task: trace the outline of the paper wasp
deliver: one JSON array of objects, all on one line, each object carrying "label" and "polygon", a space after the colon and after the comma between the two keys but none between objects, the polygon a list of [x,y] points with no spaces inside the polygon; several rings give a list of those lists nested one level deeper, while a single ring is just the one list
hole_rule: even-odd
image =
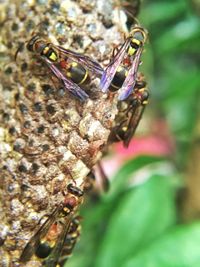
[{"label": "paper wasp", "polygon": [[131,94],[126,100],[126,101],[119,102],[119,113],[117,119],[116,124],[112,131],[109,137],[109,142],[113,143],[114,142],[123,141],[124,147],[128,147],[131,140],[134,134],[144,111],[145,107],[148,103],[149,93],[147,89],[146,88],[146,82],[143,80],[139,81],[136,81],[135,87],[133,92]]},{"label": "paper wasp", "polygon": [[140,60],[144,45],[145,41],[146,41],[147,35],[146,31],[142,28],[136,25],[131,31],[129,36],[121,47],[113,57],[113,58],[109,64],[106,68],[102,76],[100,83],[100,87],[103,92],[107,92],[109,90],[113,91],[120,90],[119,97],[118,95],[119,100],[126,100],[133,90],[134,90],[136,82],[138,68],[140,64]]},{"label": "paper wasp", "polygon": [[71,223],[71,227],[70,228],[64,244],[62,251],[61,258],[60,256],[58,267],[63,266],[65,266],[64,265],[71,255],[75,245],[80,235],[81,229],[80,222],[80,218],[81,217],[78,216],[74,217]]},{"label": "paper wasp", "polygon": [[[20,261],[24,263],[30,260],[34,253],[34,255],[44,261],[42,262],[42,266],[49,267],[55,267],[59,261],[59,259],[62,254],[62,250],[68,238],[72,238],[73,233],[77,231],[75,224],[74,214],[77,208],[82,201],[83,191],[77,187],[71,184],[67,185],[67,194],[63,203],[60,204],[52,213],[41,226],[34,236],[29,240],[22,253],[20,259]],[[71,246],[69,246],[69,250],[74,248],[72,246],[76,244],[71,241]]]},{"label": "paper wasp", "polygon": [[[103,72],[102,67],[95,61],[89,57],[72,51],[64,48],[58,45],[55,45],[42,38],[37,34],[28,41],[26,46],[29,51],[33,53],[46,64],[51,71],[64,86],[66,90],[67,90],[75,96],[81,100],[86,100],[88,97],[87,93],[82,89],[80,87],[81,84],[89,82],[89,71],[97,76],[101,76]],[[18,52],[16,52],[15,59]]]}]

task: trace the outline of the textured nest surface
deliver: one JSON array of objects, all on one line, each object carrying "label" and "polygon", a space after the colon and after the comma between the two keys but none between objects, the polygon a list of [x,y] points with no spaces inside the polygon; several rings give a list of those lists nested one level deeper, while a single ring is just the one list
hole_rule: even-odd
[{"label": "textured nest surface", "polygon": [[[1,266],[23,266],[18,260],[25,245],[36,232],[41,219],[46,215],[51,213],[63,199],[63,191],[72,179],[81,189],[84,185],[84,181],[91,169],[101,157],[117,113],[117,102],[116,97],[101,93],[98,87],[99,80],[94,78],[86,89],[89,96],[89,101],[81,102],[68,93],[41,62],[24,48],[26,43],[35,32],[46,37],[53,43],[91,56],[103,65],[107,63],[112,54],[113,46],[121,44],[123,40],[123,23],[117,15],[120,10],[110,1],[47,1],[43,0],[15,1],[10,0],[0,6],[1,13],[0,18],[1,35],[0,40],[0,66],[1,70],[0,77],[1,81],[0,94],[0,135],[1,171],[0,182],[1,192],[0,253]],[[41,266],[39,259],[33,257],[25,266]],[[15,62],[15,52],[19,51]]]}]

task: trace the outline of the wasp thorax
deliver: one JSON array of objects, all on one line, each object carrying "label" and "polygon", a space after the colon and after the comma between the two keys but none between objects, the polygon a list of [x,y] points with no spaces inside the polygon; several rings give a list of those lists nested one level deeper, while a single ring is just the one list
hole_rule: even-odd
[{"label": "wasp thorax", "polygon": [[63,209],[63,213],[64,215],[68,215],[78,204],[78,202],[76,198],[77,197],[72,196],[70,197],[68,197],[65,201],[65,203]]},{"label": "wasp thorax", "polygon": [[56,62],[58,58],[57,51],[56,53],[55,49],[52,48],[50,44],[45,44],[45,47],[44,44],[41,42],[38,47],[37,51],[39,54],[40,52],[42,56],[44,56],[50,60],[50,61],[55,62]]}]

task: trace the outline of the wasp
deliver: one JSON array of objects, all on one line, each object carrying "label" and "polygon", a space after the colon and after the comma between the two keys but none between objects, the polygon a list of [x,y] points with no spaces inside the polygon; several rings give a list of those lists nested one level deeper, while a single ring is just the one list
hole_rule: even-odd
[{"label": "wasp", "polygon": [[62,251],[61,258],[60,256],[58,267],[63,266],[65,266],[64,265],[71,255],[75,245],[80,235],[81,229],[80,220],[81,220],[80,216],[75,216],[72,221],[69,232],[65,241]]},{"label": "wasp", "polygon": [[58,45],[54,45],[54,44],[42,38],[37,34],[28,41],[26,46],[28,50],[36,55],[41,60],[46,64],[51,71],[64,86],[65,89],[69,91],[73,95],[81,100],[85,100],[88,98],[88,94],[79,86],[89,82],[90,78],[88,70],[89,71],[97,76],[102,76],[103,70],[99,63],[92,59],[88,56],[83,55],[64,48]]},{"label": "wasp", "polygon": [[[73,234],[78,231],[78,225],[77,220],[74,219],[74,214],[77,208],[81,202],[83,195],[83,191],[77,187],[71,184],[67,185],[67,194],[64,200],[52,213],[41,226],[34,236],[29,240],[22,253],[20,259],[20,261],[24,263],[30,260],[34,253],[34,255],[42,260],[42,266],[49,267],[54,267],[58,265],[59,260],[62,255],[62,251],[65,246],[68,239],[71,240],[69,248],[70,252],[75,244],[75,242],[72,242]],[[77,227],[74,227],[76,223]]]},{"label": "wasp", "polygon": [[148,103],[149,93],[147,88],[146,87],[146,81],[142,80],[137,80],[135,86],[134,90],[131,94],[126,100],[119,103],[119,114],[117,119],[116,124],[111,133],[109,137],[109,142],[113,143],[114,142],[123,141],[124,147],[128,147],[133,136],[141,119],[146,106]]},{"label": "wasp", "polygon": [[119,100],[123,100],[127,99],[135,87],[136,83],[138,69],[140,64],[140,60],[142,53],[147,37],[147,33],[142,27],[136,26],[131,30],[128,38],[127,38],[122,46],[118,49],[113,51],[114,52],[116,51],[117,53],[113,53],[113,57],[111,61],[103,73],[100,83],[100,87],[103,92],[120,90],[118,98]]}]

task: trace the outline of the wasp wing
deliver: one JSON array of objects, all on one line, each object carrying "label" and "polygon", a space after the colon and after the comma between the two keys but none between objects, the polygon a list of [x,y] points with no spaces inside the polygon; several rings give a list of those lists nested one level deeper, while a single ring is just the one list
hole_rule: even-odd
[{"label": "wasp wing", "polygon": [[133,61],[132,64],[131,68],[130,68],[127,76],[123,84],[121,90],[120,88],[120,93],[118,97],[119,100],[125,100],[131,93],[134,89],[136,82],[137,75],[139,64],[140,66],[140,60],[143,48],[142,47],[137,50],[137,51]]},{"label": "wasp wing", "polygon": [[125,147],[128,147],[133,136],[142,117],[145,107],[145,106],[140,104],[133,108],[132,113],[132,114],[128,123],[127,127],[128,129],[124,138],[124,139],[123,143]]},{"label": "wasp wing", "polygon": [[60,46],[56,46],[56,49],[60,52],[65,56],[67,56],[74,59],[78,62],[84,66],[85,66],[93,73],[99,76],[101,76],[103,73],[103,69],[99,63],[92,59],[88,56],[82,55],[84,54],[74,52],[70,50],[64,48]]},{"label": "wasp wing", "polygon": [[59,80],[63,82],[65,88],[72,94],[76,97],[83,101],[87,99],[88,97],[87,93],[86,93],[76,84],[72,81],[66,78],[56,66],[47,59],[43,57],[44,58],[42,58],[47,65],[54,74]]},{"label": "wasp wing", "polygon": [[60,254],[59,261],[59,267],[64,266],[64,265],[69,258],[73,250],[75,245],[76,245],[78,238],[80,235],[80,216],[75,216],[72,220],[70,226],[70,228],[65,239],[64,244],[61,255]]},{"label": "wasp wing", "polygon": [[73,216],[68,216],[68,217],[63,225],[63,230],[61,232],[57,241],[57,243],[54,247],[51,253],[45,262],[44,266],[47,267],[53,267],[57,266],[57,264],[61,255],[62,251],[62,249],[64,246],[65,241],[67,237],[67,235],[69,231],[71,222],[71,217]]},{"label": "wasp wing", "polygon": [[56,217],[60,210],[58,208],[53,211],[53,212],[47,219],[44,223],[38,230],[35,235],[31,238],[25,247],[20,257],[20,261],[23,262],[27,262],[31,257],[34,253],[40,242],[41,238],[45,236],[47,233],[49,229],[52,224],[56,219]]},{"label": "wasp wing", "polygon": [[100,83],[100,87],[103,92],[106,92],[108,89],[116,73],[117,69],[120,65],[124,58],[124,56],[130,43],[131,38],[127,38],[123,45],[122,45],[120,49],[109,65],[106,68],[102,76]]}]

